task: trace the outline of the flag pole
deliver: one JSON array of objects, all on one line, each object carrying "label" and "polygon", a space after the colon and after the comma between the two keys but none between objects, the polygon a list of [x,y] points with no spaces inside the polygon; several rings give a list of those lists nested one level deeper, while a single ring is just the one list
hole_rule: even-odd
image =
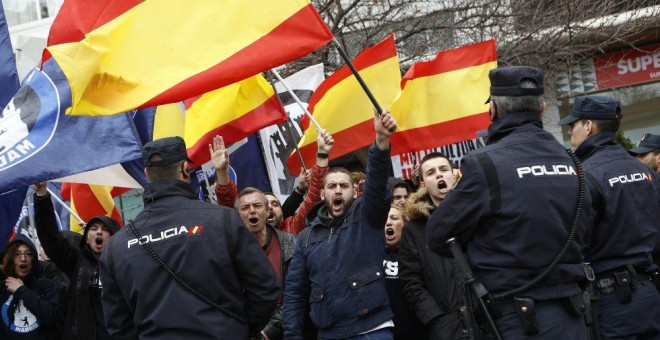
[{"label": "flag pole", "polygon": [[50,193],[51,197],[65,209],[80,222],[81,225],[85,225],[85,223],[79,215],[75,212],[60,199],[56,194],[52,192],[50,188],[47,188],[47,191]]},{"label": "flag pole", "polygon": [[379,115],[382,113],[382,110],[376,99],[353,64],[351,60],[336,38],[333,38],[333,43],[337,49],[342,58],[348,66],[365,92],[374,106]]},{"label": "flag pole", "polygon": [[294,137],[293,132],[294,127],[290,117],[287,114],[287,120],[286,120],[288,128],[289,133],[291,138],[294,142],[294,146],[304,171],[307,171],[307,168],[303,159],[303,157],[299,148],[297,144]]},{"label": "flag pole", "polygon": [[315,126],[318,132],[320,132],[323,130],[319,124],[312,115],[303,104],[296,94],[292,90],[280,75],[276,69],[271,69],[271,71],[275,76],[278,80],[285,88],[290,94],[304,112],[310,120]]}]

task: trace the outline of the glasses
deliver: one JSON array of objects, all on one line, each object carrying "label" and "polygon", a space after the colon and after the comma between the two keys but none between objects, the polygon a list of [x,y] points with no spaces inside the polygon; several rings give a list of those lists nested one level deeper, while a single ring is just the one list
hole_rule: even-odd
[{"label": "glasses", "polygon": [[15,252],[13,255],[14,258],[19,258],[23,256],[30,259],[34,257],[34,253],[32,252]]}]

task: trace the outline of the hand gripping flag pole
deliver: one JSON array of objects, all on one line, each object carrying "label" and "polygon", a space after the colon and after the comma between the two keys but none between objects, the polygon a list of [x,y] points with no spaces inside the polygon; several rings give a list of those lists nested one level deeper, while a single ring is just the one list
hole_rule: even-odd
[{"label": "hand gripping flag pole", "polygon": [[337,49],[342,58],[346,63],[356,78],[358,82],[365,92],[374,106],[379,115],[382,114],[382,109],[378,103],[376,99],[353,64],[351,60],[336,38],[333,38],[333,43]]}]

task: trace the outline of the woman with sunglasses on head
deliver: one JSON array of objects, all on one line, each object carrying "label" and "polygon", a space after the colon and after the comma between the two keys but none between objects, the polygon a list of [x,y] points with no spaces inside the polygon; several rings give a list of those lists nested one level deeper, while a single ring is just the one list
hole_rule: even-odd
[{"label": "woman with sunglasses on head", "polygon": [[50,280],[38,278],[39,264],[36,247],[25,235],[19,235],[7,245],[2,262],[4,273],[0,295],[0,338],[9,340],[18,339],[60,339],[55,326],[60,316],[59,312],[60,306],[60,296],[59,289],[56,283]]}]

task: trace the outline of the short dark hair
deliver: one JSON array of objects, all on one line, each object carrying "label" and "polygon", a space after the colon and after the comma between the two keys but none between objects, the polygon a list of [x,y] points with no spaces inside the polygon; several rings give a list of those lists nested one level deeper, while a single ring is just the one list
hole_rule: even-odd
[{"label": "short dark hair", "polygon": [[264,193],[260,190],[256,188],[252,187],[247,187],[242,190],[239,193],[235,201],[235,208],[238,209],[240,200],[243,196],[254,193],[258,193],[263,197],[263,201],[265,206],[268,207],[268,202],[266,197]]},{"label": "short dark hair", "polygon": [[615,119],[611,120],[591,120],[597,125],[599,132],[609,132],[616,133],[618,130],[620,126],[620,119]]},{"label": "short dark hair", "polygon": [[420,163],[419,168],[420,173],[418,174],[420,178],[419,177],[420,181],[423,176],[421,174],[422,169],[422,165],[426,162],[432,159],[439,158],[445,158],[453,169],[452,163],[447,156],[440,152],[432,152],[430,153],[425,155],[422,159]]},{"label": "short dark hair", "polygon": [[275,198],[278,202],[279,203],[280,201],[278,197],[274,193],[270,192],[263,192],[264,196],[268,196],[269,195],[275,197]]},{"label": "short dark hair", "polygon": [[352,173],[343,167],[331,167],[326,173],[323,178],[323,187],[325,187],[326,181],[327,176],[334,173],[342,173],[347,174],[350,180],[350,184],[352,185],[355,183],[354,180]]},{"label": "short dark hair", "polygon": [[402,188],[406,189],[407,193],[410,194],[412,190],[409,184],[406,182],[402,180],[401,180],[397,182],[392,186],[392,191],[397,188]]},{"label": "short dark hair", "polygon": [[[178,161],[168,165],[162,166],[150,167],[146,167],[146,171],[149,177],[152,182],[165,179],[178,179],[181,168],[184,161]],[[158,161],[163,158],[158,154],[150,156],[149,161]]]}]

